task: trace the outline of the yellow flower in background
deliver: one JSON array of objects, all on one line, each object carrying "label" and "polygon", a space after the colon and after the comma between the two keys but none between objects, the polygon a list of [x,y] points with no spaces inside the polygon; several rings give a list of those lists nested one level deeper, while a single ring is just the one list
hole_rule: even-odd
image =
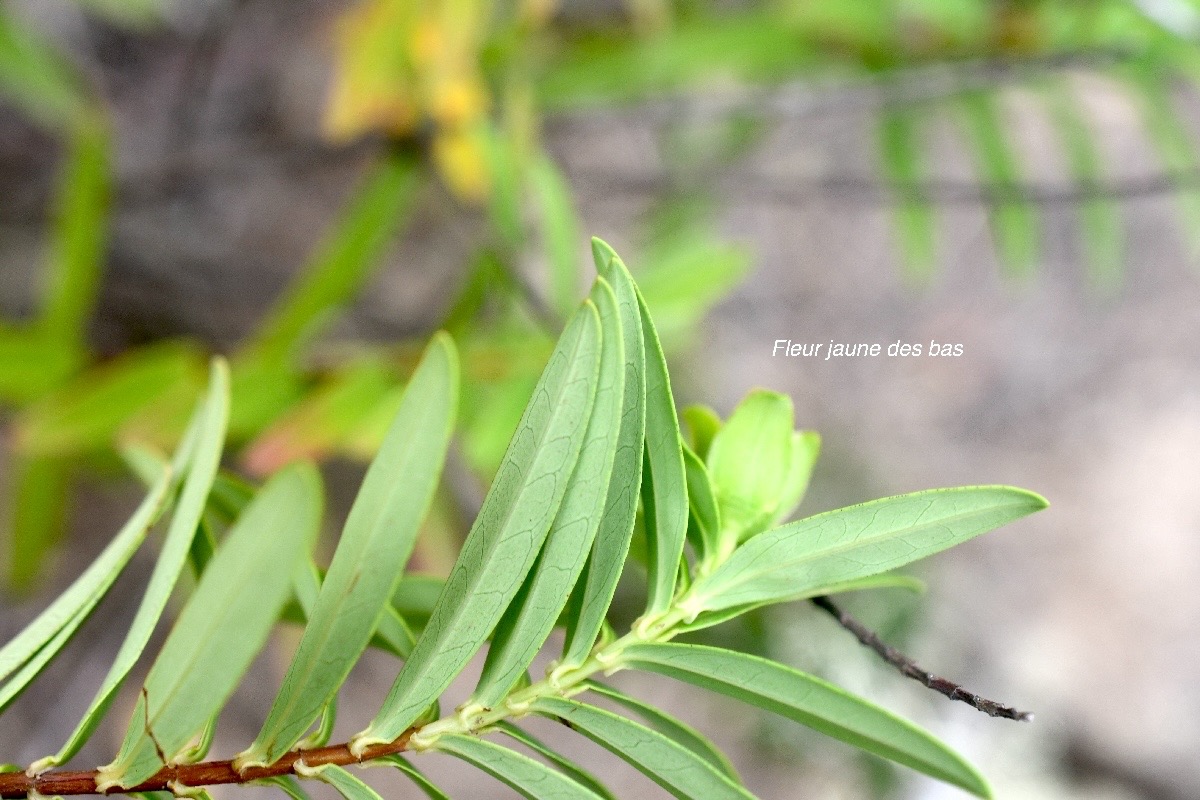
[{"label": "yellow flower in background", "polygon": [[463,200],[480,201],[488,194],[486,162],[477,130],[485,119],[491,102],[478,62],[491,10],[491,0],[364,0],[341,16],[335,38],[335,72],[324,124],[327,137],[344,142],[373,132],[398,137],[411,135],[427,124],[433,132],[433,158],[450,188]]}]

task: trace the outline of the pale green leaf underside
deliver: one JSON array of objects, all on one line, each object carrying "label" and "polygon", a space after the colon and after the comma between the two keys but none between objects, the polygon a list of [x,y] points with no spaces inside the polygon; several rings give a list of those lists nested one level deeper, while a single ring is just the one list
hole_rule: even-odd
[{"label": "pale green leaf underside", "polygon": [[239,766],[272,764],[300,740],[341,686],[378,627],[387,638],[407,647],[402,620],[388,607],[413,548],[419,528],[440,477],[457,407],[458,381],[457,357],[450,338],[443,333],[434,338],[412,377],[387,437],[368,471],[348,517],[336,551],[308,619],[300,644],[258,739],[237,759]]},{"label": "pale green leaf underside", "polygon": [[692,586],[689,607],[697,612],[716,610],[803,596],[812,591],[891,570],[943,550],[1045,507],[1045,499],[1024,490],[1001,486],[983,486],[931,490],[877,500],[816,515],[761,534],[746,542],[722,566]]},{"label": "pale green leaf underside", "polygon": [[65,744],[56,754],[39,763],[46,768],[69,761],[87,741],[99,725],[124,681],[142,654],[164,610],[186,561],[219,467],[229,415],[229,372],[224,360],[215,359],[211,367],[207,393],[186,432],[172,463],[185,477],[162,547],[140,605],[114,661],[89,707]]},{"label": "pale green leaf underside", "polygon": [[598,795],[564,775],[533,759],[489,741],[469,736],[454,734],[439,737],[434,747],[438,751],[460,758],[502,781],[530,800],[602,800]]},{"label": "pale green leaf underside", "polygon": [[413,782],[431,800],[450,800],[449,796],[433,783],[419,770],[399,754],[383,758],[382,762],[395,767]]},{"label": "pale green leaf underside", "polygon": [[590,301],[579,310],[560,339],[524,413],[479,514],[453,568],[427,626],[374,721],[353,740],[356,750],[372,743],[391,741],[413,723],[441,694],[492,631],[535,560],[566,489],[566,477],[579,455],[586,422],[594,400],[600,353],[599,318]]},{"label": "pale green leaf underside", "polygon": [[602,518],[618,440],[623,396],[624,364],[620,323],[615,296],[607,283],[601,277],[591,295],[600,315],[602,341],[599,384],[580,455],[567,484],[566,491],[543,548],[523,587],[497,625],[478,686],[471,699],[487,708],[497,705],[529,666],[553,628],[585,564]]},{"label": "pale green leaf underside", "polygon": [[587,658],[603,625],[629,551],[641,483],[646,416],[644,346],[638,302],[632,279],[618,257],[602,242],[593,239],[593,249],[598,272],[610,282],[617,301],[620,319],[625,371],[620,429],[604,510],[586,567],[571,600],[562,664],[577,665]]},{"label": "pale green leaf underside", "polygon": [[721,528],[721,518],[712,483],[705,464],[691,449],[684,445],[684,456],[689,505],[691,516],[688,533],[694,532],[691,543],[697,559],[701,561],[709,554],[715,554],[718,549],[718,539]]},{"label": "pale green leaf underside", "polygon": [[740,784],[741,780],[733,765],[714,743],[693,727],[659,709],[653,705],[623,693],[610,686],[590,680],[587,684],[589,690],[608,698],[635,713],[648,723],[652,728],[693,752],[731,780]]},{"label": "pale green leaf underside", "polygon": [[312,771],[312,777],[331,786],[346,800],[382,800],[381,796],[363,781],[352,774],[344,768],[336,765],[325,765]]},{"label": "pale green leaf underside", "polygon": [[623,652],[623,664],[634,668],[662,674],[779,714],[835,738],[956,785],[982,797],[991,796],[986,782],[968,763],[926,731],[832,684],[785,666],[755,656],[712,647],[667,643],[636,644]]},{"label": "pale green leaf underside", "polygon": [[296,568],[307,558],[320,524],[322,509],[320,477],[313,466],[301,463],[280,471],[263,487],[231,529],[190,597],[147,677],[121,750],[112,763],[102,768],[98,780],[100,788],[137,785],[163,766],[158,749],[170,760],[180,753],[227,700],[265,641],[289,593]]},{"label": "pale green leaf underside", "polygon": [[548,746],[544,742],[513,723],[506,721],[501,721],[495,726],[496,730],[515,740],[540,755],[573,780],[606,800],[616,800],[609,790],[592,774]]},{"label": "pale green leaf underside", "polygon": [[681,800],[746,800],[754,797],[697,754],[663,734],[611,712],[568,699],[545,697],[537,700],[532,707],[533,712],[565,721],[574,729],[622,758]]}]

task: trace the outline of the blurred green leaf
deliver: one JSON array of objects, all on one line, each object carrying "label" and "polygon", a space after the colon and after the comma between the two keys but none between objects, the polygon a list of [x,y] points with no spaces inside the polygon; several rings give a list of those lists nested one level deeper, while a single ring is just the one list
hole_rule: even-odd
[{"label": "blurred green leaf", "polygon": [[880,167],[884,178],[893,186],[895,201],[894,216],[901,253],[909,276],[921,282],[928,282],[936,265],[936,223],[934,209],[928,202],[911,196],[912,191],[929,177],[921,146],[919,116],[920,110],[901,107],[884,107],[879,122]]},{"label": "blurred green leaf", "polygon": [[1116,202],[1104,196],[1102,159],[1096,145],[1097,134],[1089,129],[1086,121],[1082,116],[1072,88],[1064,80],[1043,85],[1043,91],[1067,158],[1067,164],[1077,187],[1093,196],[1081,198],[1076,206],[1081,228],[1080,236],[1093,284],[1104,293],[1116,292],[1123,280],[1122,268],[1125,256],[1120,208]]},{"label": "blurred green leaf", "polygon": [[379,265],[385,250],[411,210],[419,183],[419,163],[408,154],[393,154],[386,158],[369,174],[337,224],[247,346],[247,351],[253,358],[272,363],[290,362],[299,343],[328,312],[350,301]]},{"label": "blurred green leaf", "polygon": [[579,292],[579,271],[577,255],[577,245],[579,241],[579,223],[572,202],[570,189],[565,177],[549,157],[543,157],[534,162],[530,177],[541,212],[541,233],[550,269],[550,295],[559,314],[566,316],[574,306]]},{"label": "blurred green leaf", "polygon": [[41,333],[64,346],[84,350],[86,342],[87,325],[97,296],[106,253],[106,222],[111,192],[108,158],[109,142],[107,130],[100,124],[78,125],[69,140],[65,163],[59,183],[45,301],[36,324]]},{"label": "blurred green leaf", "polygon": [[336,765],[327,764],[318,767],[299,770],[302,775],[321,781],[331,786],[346,800],[382,800],[381,796],[365,783],[344,768]]},{"label": "blurred green leaf", "polygon": [[91,113],[91,101],[76,71],[50,44],[19,20],[8,6],[0,6],[0,92],[37,123],[58,132],[70,131]]},{"label": "blurred green leaf", "polygon": [[72,465],[67,459],[51,456],[29,456],[18,454],[11,464],[10,493],[12,504],[10,519],[10,537],[7,555],[7,574],[9,586],[18,592],[25,592],[32,588],[42,575],[48,550],[58,542],[64,529],[71,482]]},{"label": "blurred green leaf", "polygon": [[[1022,182],[1019,159],[1011,147],[1006,122],[997,103],[996,97],[990,93],[979,91],[964,94],[959,102],[965,133],[974,155],[979,177],[987,188],[1002,195],[1016,194]],[[998,255],[1004,268],[1015,278],[1029,279],[1038,262],[1040,245],[1040,227],[1037,209],[1027,201],[1010,197],[1002,197],[993,202],[988,215]]]},{"label": "blurred green leaf", "polygon": [[12,672],[34,660],[40,663],[23,681],[13,680],[0,686],[0,711],[7,706],[57,653],[92,612],[111,587],[141,544],[162,510],[171,481],[170,469],[163,469],[147,496],[120,531],[79,577],[20,633],[0,649],[0,681],[9,676]]}]

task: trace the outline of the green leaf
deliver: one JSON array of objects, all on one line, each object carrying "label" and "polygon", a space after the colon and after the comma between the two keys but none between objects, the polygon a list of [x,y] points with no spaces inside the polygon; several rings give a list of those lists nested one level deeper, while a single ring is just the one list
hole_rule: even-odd
[{"label": "green leaf", "polygon": [[227,535],[184,608],[148,674],[120,752],[111,763],[101,768],[97,777],[97,791],[140,784],[163,766],[162,756],[172,763],[213,715],[223,707],[265,641],[288,596],[295,570],[307,558],[321,523],[322,493],[319,474],[310,464],[298,463],[278,473],[262,488]]},{"label": "green leaf", "polygon": [[586,684],[589,690],[606,697],[642,717],[652,728],[691,751],[704,760],[735,783],[741,784],[742,782],[733,765],[725,755],[708,738],[691,726],[652,705],[623,693],[610,686],[589,680]]},{"label": "green leaf", "polygon": [[489,741],[468,736],[453,734],[439,737],[433,748],[466,761],[502,781],[530,800],[600,800],[600,796],[566,776],[535,760]]},{"label": "green leaf", "polygon": [[936,222],[933,206],[925,199],[914,197],[914,193],[921,184],[928,179],[928,170],[921,147],[920,120],[917,112],[905,107],[888,107],[883,110],[879,125],[879,141],[882,173],[894,190],[894,221],[905,267],[909,277],[921,282],[928,282],[936,265]]},{"label": "green leaf", "polygon": [[600,335],[598,313],[589,300],[572,319],[561,338],[531,398],[496,477],[467,538],[425,630],[371,725],[352,739],[352,748],[360,753],[367,745],[393,741],[436,700],[491,633],[537,557],[565,492],[568,481],[557,476],[567,474],[577,460],[596,391],[600,352]]},{"label": "green leaf", "polygon": [[491,224],[508,249],[519,250],[525,238],[522,218],[520,169],[514,143],[506,133],[491,125],[485,125],[482,130],[483,151],[488,171],[490,190],[488,208]]},{"label": "green leaf", "polygon": [[682,411],[681,415],[690,433],[690,446],[694,453],[702,460],[706,459],[712,442],[722,426],[722,421],[715,411],[704,405],[695,404],[685,407]]},{"label": "green leaf", "polygon": [[698,560],[702,562],[711,554],[715,554],[719,549],[719,535],[721,528],[721,517],[713,486],[707,469],[697,454],[685,445],[684,454],[688,496],[691,518],[689,522],[688,535]]},{"label": "green leaf", "polygon": [[87,328],[97,295],[106,253],[106,219],[111,191],[108,161],[109,141],[106,129],[100,124],[78,125],[71,136],[59,185],[45,299],[36,324],[42,334],[55,341],[80,350],[85,349]]},{"label": "green leaf", "polygon": [[314,768],[301,768],[296,771],[303,776],[318,780],[330,785],[346,800],[382,800],[381,796],[365,783],[343,767],[331,764],[327,764]]},{"label": "green leaf", "polygon": [[47,552],[61,537],[65,523],[65,515],[71,483],[71,465],[67,459],[56,457],[25,457],[18,455],[9,466],[12,472],[10,492],[12,502],[7,570],[9,584],[16,591],[23,592],[31,588],[41,576]]},{"label": "green leaf", "polygon": [[406,620],[419,628],[424,628],[432,614],[438,598],[445,587],[446,580],[440,576],[415,573],[405,573],[392,597],[392,605]]},{"label": "green leaf", "polygon": [[451,800],[448,796],[419,770],[400,755],[396,754],[385,757],[378,761],[395,767],[416,784],[419,789],[431,800]]},{"label": "green leaf", "polygon": [[16,678],[0,687],[0,711],[8,705],[58,652],[106,594],[141,544],[163,508],[171,482],[170,469],[163,469],[147,496],[120,531],[85,571],[49,606],[0,650],[0,681],[32,661],[38,662],[25,679]]},{"label": "green leaf", "polygon": [[[966,133],[973,149],[980,180],[998,193],[1016,193],[1022,181],[1018,158],[1010,147],[1005,121],[993,95],[979,90],[962,95],[960,105]],[[1037,210],[1028,202],[1010,197],[995,200],[989,212],[989,220],[1000,261],[1010,275],[1017,278],[1029,278],[1038,263],[1040,228]]]},{"label": "green leaf", "polygon": [[647,617],[660,614],[670,606],[682,557],[689,515],[686,480],[682,451],[682,441],[665,359],[659,339],[645,302],[639,293],[638,298],[645,349],[646,411],[645,457],[642,492],[649,558]]},{"label": "green leaf", "polygon": [[991,797],[987,783],[966,761],[924,730],[833,685],[812,676],[755,656],[712,647],[667,643],[636,644],[622,652],[622,663],[637,669],[662,674],[776,713],[830,736],[958,786],[982,797]]},{"label": "green leaf", "polygon": [[792,470],[794,413],[791,398],[781,393],[755,389],[742,400],[713,440],[707,458],[708,471],[719,508],[723,528],[720,532],[721,551],[715,554],[722,561],[738,543],[764,530],[776,514],[787,488],[787,480]]},{"label": "green leaf", "polygon": [[290,798],[293,800],[311,800],[310,796],[292,776],[277,776],[260,780],[252,782],[257,785],[273,786],[279,789]]},{"label": "green leaf", "polygon": [[529,666],[550,633],[584,567],[602,519],[619,438],[624,394],[625,364],[619,311],[614,293],[604,279],[599,277],[591,296],[599,312],[602,335],[599,382],[581,451],[541,553],[523,586],[497,625],[478,685],[470,701],[488,708],[496,706]]},{"label": "green leaf", "polygon": [[223,360],[217,359],[212,364],[208,392],[184,438],[181,448],[190,451],[190,458],[181,467],[186,466],[186,475],[162,547],[141,602],[124,640],[99,690],[68,740],[57,753],[39,761],[42,767],[47,768],[64,763],[74,756],[95,731],[115,698],[118,690],[144,650],[161,616],[187,558],[220,462],[229,410],[229,384],[228,369]]},{"label": "green leaf", "polygon": [[1002,485],[931,490],[877,500],[820,514],[769,531],[749,540],[712,573],[696,581],[681,606],[696,613],[826,592],[829,586],[885,572],[941,551],[1047,506],[1046,501],[1036,494]]},{"label": "green leaf", "polygon": [[745,276],[751,264],[745,248],[727,245],[701,232],[654,249],[653,260],[638,275],[639,290],[655,322],[656,332],[664,349],[669,350],[685,343],[709,309],[728,294]]},{"label": "green leaf", "polygon": [[617,255],[599,239],[593,239],[593,249],[598,273],[609,281],[618,302],[624,357],[623,408],[612,472],[599,531],[595,536],[587,564],[570,601],[562,663],[563,670],[581,664],[588,656],[604,623],[629,551],[641,482],[646,417],[644,349],[638,300],[632,279]]},{"label": "green leaf", "polygon": [[696,753],[661,733],[613,713],[572,700],[543,696],[534,702],[532,709],[535,713],[562,720],[574,730],[586,736],[623,759],[681,800],[745,800],[753,796]]},{"label": "green leaf", "polygon": [[549,157],[543,157],[534,163],[530,176],[542,215],[541,233],[550,268],[550,293],[554,306],[561,314],[569,313],[578,295],[579,273],[576,251],[579,226],[567,181]]},{"label": "green leaf", "polygon": [[55,389],[80,367],[84,355],[75,348],[48,339],[34,328],[11,329],[0,327],[0,399],[12,405],[24,405]]},{"label": "green leaf", "polygon": [[609,790],[592,774],[551,748],[542,741],[518,726],[508,721],[500,721],[494,726],[496,730],[515,740],[544,758],[573,780],[606,800],[616,800]]},{"label": "green leaf", "polygon": [[458,362],[453,343],[445,333],[433,339],[407,387],[404,399],[380,452],[370,466],[347,519],[343,532],[297,651],[258,738],[234,760],[238,767],[270,765],[292,748],[331,701],[381,623],[397,623],[387,612],[442,472],[458,402]]},{"label": "green leaf", "polygon": [[379,264],[383,253],[411,209],[419,182],[420,167],[416,159],[404,154],[394,154],[384,159],[368,177],[342,218],[260,329],[248,349],[256,358],[269,363],[289,361],[295,347],[329,309],[345,304],[353,298]]}]

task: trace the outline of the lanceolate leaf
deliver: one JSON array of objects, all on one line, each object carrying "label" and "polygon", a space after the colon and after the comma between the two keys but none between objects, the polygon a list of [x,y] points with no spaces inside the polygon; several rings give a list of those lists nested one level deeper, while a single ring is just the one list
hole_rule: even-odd
[{"label": "lanceolate leaf", "polygon": [[587,658],[603,625],[629,551],[641,482],[646,416],[644,348],[638,300],[631,277],[614,252],[600,240],[593,238],[593,251],[598,272],[608,280],[616,296],[620,316],[625,371],[620,429],[604,511],[584,573],[572,596],[562,663],[564,667],[580,664]]},{"label": "lanceolate leaf", "polygon": [[369,469],[348,518],[338,546],[294,658],[262,730],[255,742],[236,759],[239,766],[268,765],[292,748],[335,695],[381,622],[391,632],[399,617],[386,614],[442,470],[457,407],[458,381],[457,358],[450,338],[443,333],[434,339],[409,383],[402,404],[382,448]]},{"label": "lanceolate leaf", "polygon": [[448,796],[419,770],[401,756],[397,754],[380,759],[385,763],[394,766],[413,782],[431,800],[451,800]]},{"label": "lanceolate leaf", "polygon": [[[163,507],[171,480],[170,470],[165,468],[145,499],[122,529],[83,574],[61,595],[20,633],[0,650],[0,681],[33,659],[43,665],[53,658],[82,622],[86,620],[99,602],[103,598],[141,544]],[[0,710],[17,696],[37,673],[40,667],[24,680],[14,679],[0,687]]]},{"label": "lanceolate leaf", "polygon": [[587,684],[589,690],[608,698],[639,715],[655,730],[690,750],[734,782],[741,784],[741,780],[729,759],[704,735],[689,725],[650,704],[625,694],[607,685],[590,680]]},{"label": "lanceolate leaf", "polygon": [[644,301],[639,294],[638,298],[645,346],[646,393],[646,423],[645,468],[642,491],[649,556],[648,596],[647,615],[654,615],[667,609],[673,597],[685,540],[688,520],[687,490],[680,431],[665,359],[658,336]]},{"label": "lanceolate leaf", "polygon": [[743,544],[723,565],[693,585],[684,606],[695,613],[802,596],[813,590],[885,572],[933,554],[1045,507],[1045,499],[1024,490],[1001,486],[982,486],[932,490],[877,500],[820,514],[763,533]]},{"label": "lanceolate leaf", "polygon": [[613,713],[572,700],[544,697],[537,700],[531,709],[537,713],[562,720],[571,727],[622,758],[681,800],[746,800],[753,796],[697,754],[663,734]]},{"label": "lanceolate leaf", "polygon": [[530,800],[601,800],[600,796],[564,775],[535,760],[489,741],[473,737],[455,734],[442,736],[437,739],[434,749],[457,757],[496,777]]},{"label": "lanceolate leaf", "polygon": [[207,394],[181,445],[190,450],[191,456],[186,463],[186,476],[159,556],[133,622],[104,681],[75,730],[58,753],[39,762],[45,769],[63,763],[75,755],[99,725],[120,687],[140,656],[161,616],[187,558],[220,462],[229,410],[229,387],[228,370],[224,362],[218,359],[213,362]]},{"label": "lanceolate leaf", "polygon": [[537,753],[550,762],[571,779],[607,800],[616,800],[608,789],[592,774],[552,749],[539,739],[513,723],[502,721],[495,726],[497,730]]},{"label": "lanceolate leaf", "polygon": [[369,744],[394,740],[435,701],[485,640],[516,593],[541,548],[566,488],[566,478],[578,457],[596,389],[600,351],[599,319],[594,306],[588,301],[573,318],[559,342],[526,409],[506,455],[425,630],[372,724],[353,739],[353,747],[360,751]]},{"label": "lanceolate leaf", "polygon": [[263,645],[286,599],[297,567],[307,558],[319,528],[322,511],[321,482],[314,467],[301,463],[281,471],[261,489],[226,537],[183,610],[146,679],[121,750],[113,762],[99,770],[98,789],[137,785],[163,766],[161,754],[169,761],[185,750],[189,742],[222,707]]},{"label": "lanceolate leaf", "polygon": [[599,385],[579,458],[568,481],[566,491],[542,551],[524,586],[497,626],[473,701],[490,708],[498,704],[528,667],[550,633],[586,561],[602,518],[618,441],[625,374],[621,326],[615,296],[607,283],[600,277],[591,296],[600,313],[602,340]]},{"label": "lanceolate leaf", "polygon": [[663,674],[787,717],[818,731],[956,785],[982,797],[991,796],[986,782],[969,764],[926,731],[827,682],[785,666],[758,657],[717,648],[669,643],[635,644],[623,652],[622,662],[634,668]]}]

